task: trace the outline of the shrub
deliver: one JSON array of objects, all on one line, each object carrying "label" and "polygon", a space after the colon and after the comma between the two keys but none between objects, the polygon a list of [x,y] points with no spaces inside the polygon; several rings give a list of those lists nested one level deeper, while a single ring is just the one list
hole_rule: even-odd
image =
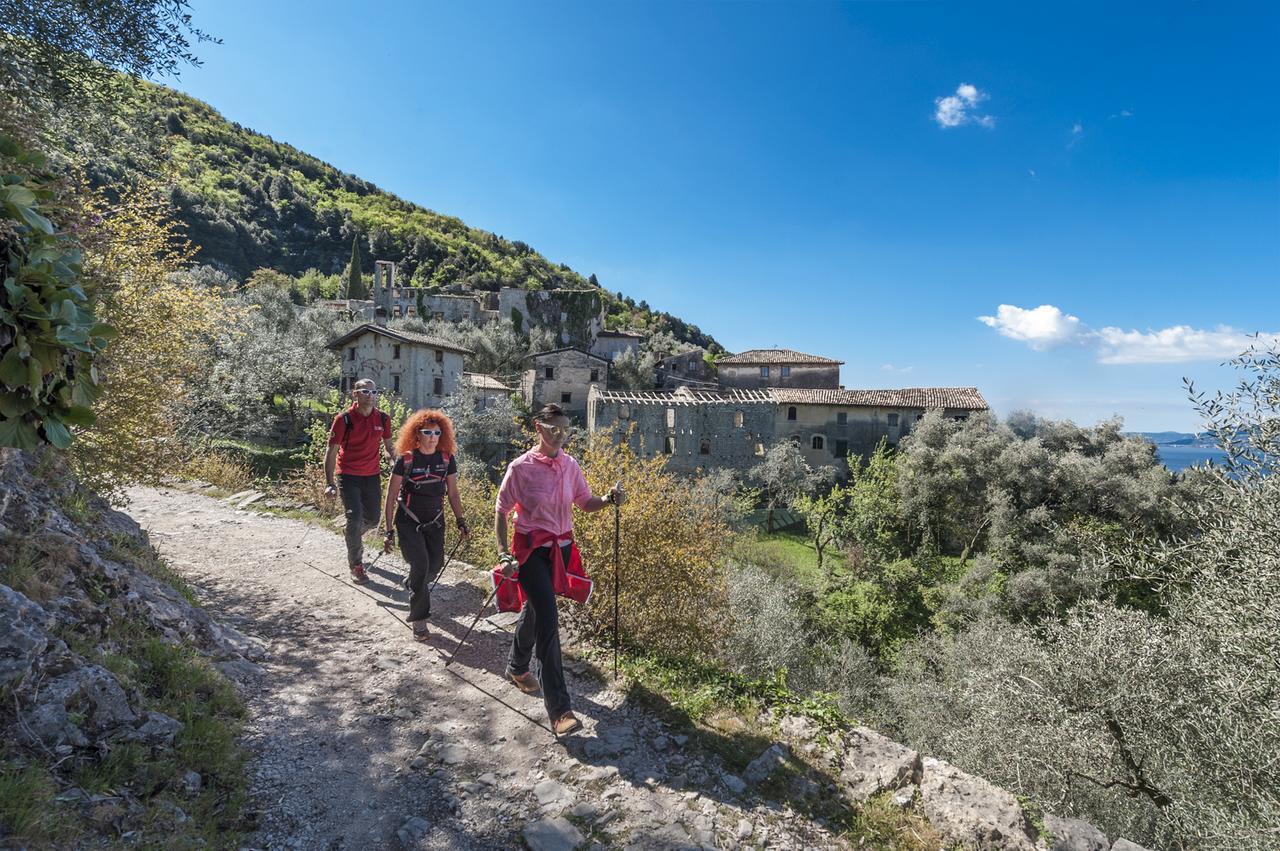
[{"label": "shrub", "polygon": [[223,489],[235,492],[247,489],[253,482],[252,471],[244,459],[226,452],[216,450],[194,455],[181,467],[180,474],[187,478],[204,481]]},{"label": "shrub", "polygon": [[[624,444],[616,445],[601,435],[587,443],[580,460],[593,493],[602,494],[620,480],[629,498],[621,510],[620,586],[621,633],[624,640],[655,652],[708,654],[728,630],[723,560],[732,543],[732,534],[718,508],[698,498],[691,483],[663,471],[666,458],[641,459]],[[612,635],[614,584],[620,579],[613,560],[614,510],[608,509],[591,515],[579,514],[575,517],[576,536],[596,587],[588,608],[569,610],[572,626],[589,637],[601,638]]]}]

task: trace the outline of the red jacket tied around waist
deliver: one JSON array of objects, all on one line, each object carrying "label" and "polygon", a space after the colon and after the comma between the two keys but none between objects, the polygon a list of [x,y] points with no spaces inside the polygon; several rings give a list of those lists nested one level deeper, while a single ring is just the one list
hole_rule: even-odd
[{"label": "red jacket tied around waist", "polygon": [[[571,532],[558,535],[542,530],[535,530],[529,533],[515,532],[512,537],[511,551],[521,565],[525,564],[535,549],[551,546],[552,585],[555,594],[585,604],[590,598],[593,588],[593,581],[588,577],[582,564],[580,553]],[[525,600],[524,590],[514,578],[504,582],[501,568],[495,568],[492,572],[492,580],[495,586],[498,611],[513,612],[522,610]],[[562,544],[567,542],[571,546],[568,564],[564,561]]]}]

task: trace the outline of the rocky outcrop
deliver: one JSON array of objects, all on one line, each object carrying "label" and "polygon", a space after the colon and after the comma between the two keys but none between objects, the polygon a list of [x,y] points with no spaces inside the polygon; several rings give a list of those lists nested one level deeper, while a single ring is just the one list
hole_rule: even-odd
[{"label": "rocky outcrop", "polygon": [[[126,744],[150,749],[153,757],[173,747],[183,723],[151,707],[136,687],[119,678],[93,654],[114,654],[127,665],[127,652],[117,642],[125,633],[200,649],[214,661],[243,672],[251,671],[262,651],[243,636],[219,624],[166,583],[148,574],[144,568],[159,564],[136,522],[80,488],[58,456],[0,449],[0,583],[0,612],[0,684],[6,705],[0,719],[5,761],[53,766],[60,773]],[[93,803],[95,797],[71,788],[60,799]]]}]

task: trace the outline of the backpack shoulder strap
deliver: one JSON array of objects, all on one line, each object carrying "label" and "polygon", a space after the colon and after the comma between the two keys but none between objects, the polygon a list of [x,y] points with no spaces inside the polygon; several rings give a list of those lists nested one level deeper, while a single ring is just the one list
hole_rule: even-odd
[{"label": "backpack shoulder strap", "polygon": [[344,449],[348,442],[353,424],[349,411],[342,414],[342,420],[344,424],[344,432],[341,445]]},{"label": "backpack shoulder strap", "polygon": [[380,411],[382,424],[384,429],[384,434],[388,437],[390,436],[391,426],[389,415],[387,413]]}]

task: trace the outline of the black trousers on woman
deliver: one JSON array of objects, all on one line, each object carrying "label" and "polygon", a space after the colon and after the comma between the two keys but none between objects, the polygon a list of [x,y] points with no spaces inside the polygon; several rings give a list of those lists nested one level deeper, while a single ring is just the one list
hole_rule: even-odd
[{"label": "black trousers on woman", "polygon": [[[519,569],[518,580],[526,596],[526,601],[515,627],[515,632],[507,666],[511,674],[522,674],[528,672],[532,655],[536,655],[540,666],[540,684],[549,718],[555,720],[571,709],[562,663],[556,598],[552,586],[552,563],[551,546],[535,549]],[[562,546],[562,555],[566,564],[569,560],[570,545]]]},{"label": "black trousers on woman", "polygon": [[408,621],[419,621],[428,618],[431,609],[430,586],[442,569],[444,560],[444,520],[441,512],[434,508],[418,516],[426,522],[420,526],[402,510],[398,510],[395,518],[401,553],[410,566],[409,575],[409,585],[411,593]]}]

